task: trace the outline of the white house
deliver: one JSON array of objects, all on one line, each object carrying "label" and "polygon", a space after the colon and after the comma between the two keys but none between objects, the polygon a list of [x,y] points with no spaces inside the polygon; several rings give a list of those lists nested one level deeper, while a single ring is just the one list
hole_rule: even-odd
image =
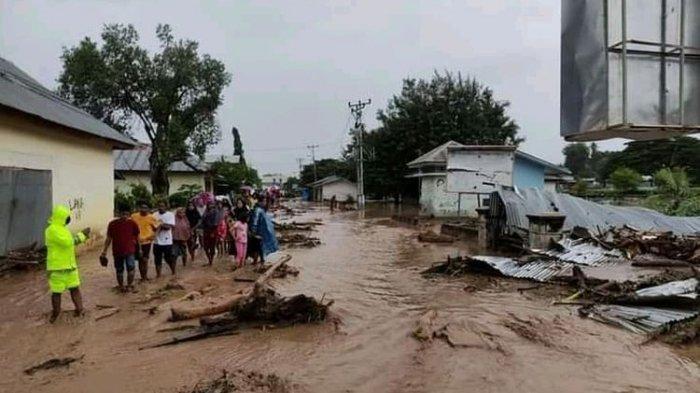
[{"label": "white house", "polygon": [[450,140],[407,164],[414,172],[406,177],[419,179],[419,202],[421,206],[421,214],[436,216],[474,216],[476,207],[481,206],[484,199],[495,189],[496,185],[545,188],[556,184],[558,180],[571,175],[568,170],[539,158],[518,150],[513,146],[464,145]]},{"label": "white house", "polygon": [[[132,150],[121,150],[115,151],[113,155],[114,163],[114,170],[115,188],[122,192],[129,192],[132,184],[143,184],[151,191],[150,171],[149,158],[151,150],[149,145],[143,144]],[[186,160],[177,161],[172,163],[169,168],[168,173],[170,184],[169,193],[173,194],[183,185],[199,185],[203,191],[212,191],[212,180],[209,171],[209,166],[195,157],[191,157]]]},{"label": "white house", "polygon": [[334,195],[337,201],[344,202],[352,200],[357,200],[357,188],[356,184],[344,178],[338,176],[332,175],[319,180],[308,185],[308,187],[312,189],[313,200],[318,201],[330,200]]}]

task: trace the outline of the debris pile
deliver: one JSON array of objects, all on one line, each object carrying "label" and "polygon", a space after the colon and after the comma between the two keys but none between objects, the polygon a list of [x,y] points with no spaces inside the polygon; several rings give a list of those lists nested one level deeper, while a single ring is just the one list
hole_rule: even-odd
[{"label": "debris pile", "polygon": [[[274,271],[272,278],[283,278],[289,275],[294,276],[299,276],[299,270],[294,267],[287,264],[284,264]],[[268,269],[265,265],[258,265],[253,271],[257,273],[262,274]]]},{"label": "debris pile", "polygon": [[428,230],[420,233],[419,232],[418,239],[420,242],[441,243],[451,243],[455,240],[452,236],[441,234],[436,233],[432,230]]},{"label": "debris pile", "polygon": [[601,242],[612,248],[618,249],[624,251],[626,255],[630,260],[640,255],[652,255],[661,258],[680,261],[685,261],[693,263],[700,264],[700,238],[696,236],[680,236],[670,232],[641,231],[627,225],[621,228],[610,228],[604,235],[599,238]]},{"label": "debris pile", "polygon": [[175,306],[171,307],[171,321],[180,321],[189,319],[200,318],[200,325],[189,329],[184,333],[163,341],[142,347],[142,349],[172,345],[205,338],[236,334],[241,327],[249,328],[253,327],[286,326],[301,323],[311,323],[325,320],[328,315],[328,310],[334,301],[325,302],[320,301],[302,294],[290,297],[282,297],[272,290],[265,288],[267,281],[275,276],[276,272],[290,260],[291,256],[282,256],[261,274],[250,287],[217,304],[188,308]]},{"label": "debris pile", "polygon": [[283,222],[279,222],[275,221],[274,226],[276,231],[312,231],[316,230],[315,227],[319,225],[323,225],[323,223],[314,221],[306,222],[300,222],[292,221],[291,223]]},{"label": "debris pile", "polygon": [[[700,270],[696,265],[699,251],[698,238],[693,236],[678,236],[668,232],[640,231],[628,226],[608,230],[597,237],[582,228],[575,228],[569,237],[553,243],[549,250],[541,251],[528,250],[529,254],[517,258],[483,255],[450,258],[425,270],[423,274],[442,274],[453,276],[475,273],[481,273],[546,282],[566,283],[577,287],[577,291],[572,295],[554,304],[580,305],[579,315],[624,328],[636,333],[655,333],[668,330],[677,324],[697,319],[700,314]],[[606,272],[620,266],[633,270],[639,265],[646,268],[659,266],[675,268],[650,275],[640,275],[631,280],[623,281],[612,277]],[[681,341],[700,337],[697,329],[687,328],[682,335]],[[596,276],[587,276],[586,272],[595,272],[598,268]],[[686,325],[693,327],[700,323]]]},{"label": "debris pile", "polygon": [[321,244],[320,239],[316,237],[314,237],[299,233],[294,233],[292,234],[284,234],[280,235],[277,239],[280,244],[285,244],[291,247],[299,247],[310,248],[315,247]]},{"label": "debris pile", "polygon": [[6,256],[0,258],[0,272],[15,269],[27,269],[36,268],[45,263],[46,257],[46,249],[37,247],[36,241],[29,246],[9,251]]},{"label": "debris pile", "polygon": [[266,323],[288,325],[317,322],[325,320],[328,313],[328,308],[334,302],[330,301],[325,304],[305,295],[301,294],[286,298],[281,296],[271,289],[258,290],[254,296],[253,296],[240,303],[231,311],[230,316],[241,322]]},{"label": "debris pile", "polygon": [[222,376],[212,380],[201,381],[194,388],[181,390],[181,393],[222,393],[245,392],[276,393],[284,393],[292,391],[289,383],[283,379],[273,374],[266,374],[250,371],[239,370],[229,372],[224,371]]}]

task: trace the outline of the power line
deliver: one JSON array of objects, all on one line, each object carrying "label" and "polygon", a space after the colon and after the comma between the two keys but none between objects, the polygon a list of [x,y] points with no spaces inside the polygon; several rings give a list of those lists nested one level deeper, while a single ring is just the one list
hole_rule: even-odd
[{"label": "power line", "polygon": [[348,102],[348,106],[355,119],[354,129],[357,134],[356,140],[357,146],[356,145],[357,165],[357,182],[358,204],[358,208],[363,209],[365,205],[364,185],[363,148],[363,143],[364,125],[362,122],[362,112],[365,107],[371,103],[371,99],[367,99],[366,101],[359,100],[355,103]]}]

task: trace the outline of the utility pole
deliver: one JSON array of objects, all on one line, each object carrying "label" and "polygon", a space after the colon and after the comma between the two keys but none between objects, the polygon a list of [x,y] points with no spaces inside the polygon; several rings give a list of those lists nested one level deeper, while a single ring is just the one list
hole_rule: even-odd
[{"label": "utility pole", "polygon": [[315,149],[319,147],[319,145],[317,144],[310,144],[312,145],[307,145],[307,148],[311,150],[311,154],[312,158],[314,175],[314,181],[317,181],[317,169],[315,157]]},{"label": "utility pole", "polygon": [[303,158],[297,158],[297,161],[299,169],[299,177],[300,179],[303,171]]},{"label": "utility pole", "polygon": [[348,107],[350,108],[351,112],[355,119],[354,129],[357,134],[356,142],[357,144],[356,148],[357,166],[357,199],[359,209],[363,209],[365,205],[364,184],[364,174],[363,161],[364,157],[363,152],[363,141],[364,125],[362,122],[362,112],[365,107],[371,103],[371,99],[367,99],[366,101],[359,100],[355,103],[348,102]]}]

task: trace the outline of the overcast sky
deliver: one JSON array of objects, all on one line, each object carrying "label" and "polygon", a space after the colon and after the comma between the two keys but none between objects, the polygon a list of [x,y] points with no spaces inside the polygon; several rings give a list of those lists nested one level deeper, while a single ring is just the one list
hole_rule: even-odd
[{"label": "overcast sky", "polygon": [[[224,138],[213,152],[232,152],[231,126],[235,126],[241,131],[247,158],[263,173],[296,171],[298,157],[310,162],[308,144],[320,144],[316,158],[337,157],[348,138],[349,115],[347,101],[372,98],[365,117],[370,128],[376,126],[375,115],[400,88],[404,77],[429,78],[434,70],[448,70],[475,77],[493,89],[497,99],[511,101],[509,114],[521,127],[520,134],[526,138],[523,150],[556,163],[562,162],[563,139],[559,135],[559,68],[560,0],[532,0],[390,1],[382,0],[332,1],[252,1],[50,1],[0,0],[0,56],[11,61],[49,87],[54,88],[61,68],[60,57],[63,47],[76,45],[85,35],[97,39],[104,23],[131,23],[138,29],[144,47],[156,49],[155,27],[159,23],[170,23],[177,37],[192,39],[200,43],[200,51],[222,60],[233,77],[218,116]],[[623,146],[619,140],[601,144],[603,148],[617,149]]]}]

